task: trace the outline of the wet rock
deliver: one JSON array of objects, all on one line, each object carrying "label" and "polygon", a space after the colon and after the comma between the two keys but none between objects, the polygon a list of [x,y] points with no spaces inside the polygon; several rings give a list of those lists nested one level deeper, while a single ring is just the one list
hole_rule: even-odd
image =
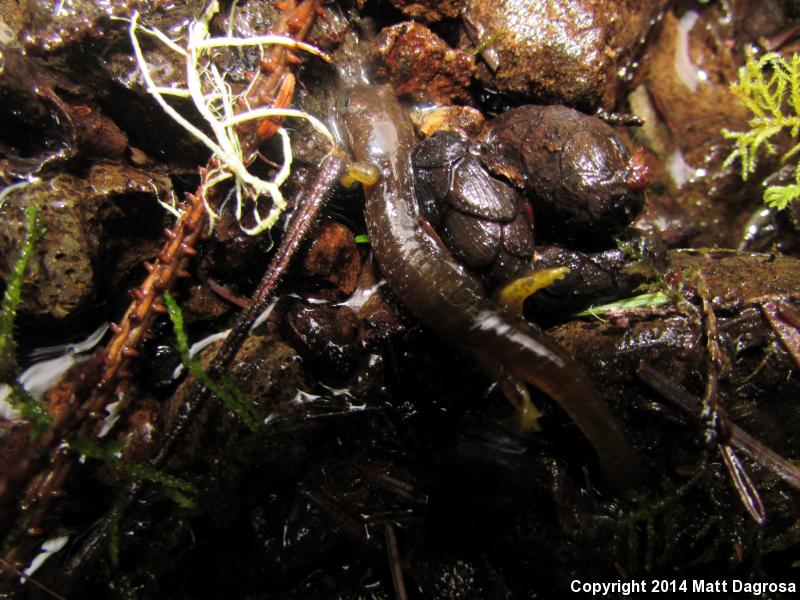
[{"label": "wet rock", "polygon": [[290,402],[296,395],[298,390],[313,388],[313,383],[307,374],[298,355],[292,347],[276,338],[265,336],[251,336],[242,346],[235,358],[229,371],[230,378],[252,402],[264,409],[269,409]]},{"label": "wet rock", "polygon": [[416,101],[449,104],[455,102],[465,102],[469,100],[468,88],[475,66],[474,57],[466,52],[452,49],[440,38],[426,27],[414,22],[408,22],[385,28],[379,35],[375,42],[375,53],[379,61],[378,75],[387,77],[395,92],[401,96],[407,96]]},{"label": "wet rock", "polygon": [[[238,3],[234,11],[223,10],[216,14],[212,21],[213,31],[221,33],[231,31],[234,36],[244,38],[259,36],[266,34],[270,25],[277,22],[280,12],[273,2],[255,1]],[[220,48],[216,58],[217,67],[223,70],[231,76],[233,81],[242,82],[246,81],[249,75],[257,70],[261,54],[256,46],[237,48]]]},{"label": "wet rock", "polygon": [[454,559],[453,557],[431,556],[414,556],[414,563],[407,568],[417,588],[423,591],[426,597],[433,598],[461,598],[500,597],[512,595],[503,584],[501,576],[490,567],[486,561],[475,560],[475,562]]},{"label": "wet rock", "polygon": [[681,14],[671,11],[665,14],[660,32],[648,50],[642,69],[642,86],[631,95],[631,105],[637,113],[648,120],[644,130],[634,133],[658,158],[661,167],[655,170],[655,183],[639,225],[662,237],[668,245],[725,246],[738,245],[749,217],[761,207],[761,180],[778,166],[776,157],[763,152],[758,161],[758,171],[742,182],[739,162],[723,167],[725,159],[733,149],[733,142],[723,138],[722,130],[746,131],[750,114],[729,88],[738,77],[737,70],[745,58],[735,40],[751,19],[745,3],[730,7],[731,13],[716,5],[710,5],[700,10],[687,10]]},{"label": "wet rock", "polygon": [[[80,55],[80,59],[91,71],[91,88],[108,115],[125,131],[133,145],[152,158],[191,168],[206,162],[209,152],[205,145],[176,123],[157,103],[148,92],[134,56],[130,48],[130,41],[123,44],[110,44],[101,61],[95,56]],[[183,57],[140,31],[137,37],[155,85],[178,88],[186,88],[186,66]],[[145,20],[144,24],[158,28],[174,37],[186,34],[186,26],[191,15],[184,6],[152,20]],[[206,126],[190,99],[173,97],[171,104],[184,118],[201,129]]]},{"label": "wet rock", "polygon": [[348,307],[318,306],[309,306],[297,303],[286,313],[285,322],[289,338],[303,357],[341,378],[352,372],[355,366],[359,325],[358,319]]},{"label": "wet rock", "polygon": [[732,27],[737,40],[742,46],[755,40],[762,39],[768,43],[765,49],[775,49],[781,40],[785,41],[788,33],[793,28],[792,19],[798,16],[797,11],[798,3],[793,0],[743,0],[733,5],[729,5],[723,17]]},{"label": "wet rock", "polygon": [[760,299],[771,297],[793,297],[800,288],[800,262],[796,259],[784,256],[752,255],[746,253],[718,252],[710,251],[681,252],[671,253],[671,268],[677,276],[687,275],[684,279],[684,296],[693,301],[697,300],[697,290],[692,278],[697,273],[701,274],[709,291],[710,299],[716,309],[734,310]]},{"label": "wet rock", "polygon": [[[772,364],[760,363],[771,351],[769,341],[778,341],[759,309],[760,304],[769,299],[795,297],[800,281],[800,264],[797,259],[740,253],[674,252],[669,253],[669,266],[665,277],[667,281],[680,282],[683,294],[689,303],[661,308],[635,309],[619,312],[607,321],[574,321],[549,330],[558,341],[585,359],[602,362],[602,368],[589,370],[602,381],[631,381],[639,360],[644,360],[679,383],[691,387],[703,381],[707,368],[703,323],[698,308],[701,300],[697,290],[698,282],[702,279],[718,319],[719,342],[732,360],[733,370],[729,377],[733,385],[740,383],[750,375],[764,377],[759,383],[783,381],[790,386],[799,386],[791,358],[784,351],[779,351]],[[747,390],[732,387],[725,390],[742,401],[752,401]],[[773,367],[778,370],[770,374]]]},{"label": "wet rock", "polygon": [[26,3],[18,2],[4,2],[0,4],[0,44],[5,45],[9,45],[15,43],[27,20],[27,7]]},{"label": "wet rock", "polygon": [[0,474],[0,487],[5,487],[6,483],[6,474],[11,473],[15,465],[19,463],[21,456],[25,456],[28,447],[32,445],[32,437],[29,424],[21,420],[8,420],[5,418],[0,418]]},{"label": "wet rock", "polygon": [[[19,60],[0,77],[0,88],[8,86],[7,79],[17,76],[28,89],[15,90],[7,97],[13,102],[25,102],[26,97],[32,100],[37,113],[42,113],[38,106],[45,105],[47,119],[34,120],[29,107],[11,120],[22,133],[41,144],[42,128],[51,144],[50,154],[58,153],[57,159],[70,158],[76,149],[68,143],[84,140],[83,147],[96,149],[93,154],[105,158],[114,158],[121,154],[121,133],[148,156],[167,157],[179,164],[196,164],[205,162],[209,153],[199,141],[188,135],[160,109],[146,90],[132,51],[127,22],[112,17],[128,18],[135,9],[141,14],[141,24],[156,28],[176,38],[183,33],[189,20],[201,12],[203,3],[192,2],[165,3],[160,0],[127,0],[123,2],[103,3],[82,0],[55,3],[36,0],[28,3],[4,3],[21,5],[10,20],[9,28],[19,28],[18,37],[7,41],[11,47],[2,49],[2,54],[12,57],[22,49],[26,72],[21,76]],[[181,56],[139,30],[138,36],[145,59],[157,84],[169,87],[185,87],[185,66]],[[191,103],[183,98],[173,104],[195,125],[203,126]],[[0,12],[0,39],[6,15]],[[21,153],[26,158],[33,158],[29,150]],[[95,125],[102,126],[102,133],[96,132]],[[38,163],[48,155],[43,151]]]},{"label": "wet rock", "polygon": [[144,14],[181,10],[202,9],[202,3],[190,0],[175,2],[164,0],[126,0],[104,3],[93,0],[71,0],[67,2],[52,3],[46,0],[34,0],[26,3],[23,13],[24,31],[23,40],[27,49],[42,52],[50,52],[68,45],[80,43],[88,39],[97,39],[120,27],[119,23],[111,21],[111,17],[130,17],[134,10]]},{"label": "wet rock", "polygon": [[538,227],[554,239],[576,241],[583,244],[605,242],[629,225],[642,210],[644,203],[644,190],[648,182],[648,171],[643,153],[632,151],[626,139],[604,121],[563,106],[525,105],[502,113],[489,124],[483,142],[481,160],[494,173],[510,180],[517,186],[525,190],[533,204]]},{"label": "wet rock", "polygon": [[[201,264],[204,273],[220,282],[226,282],[236,278],[250,280],[253,284],[258,281],[269,260],[268,256],[274,242],[269,236],[252,236],[245,233],[235,215],[234,203],[230,203],[219,211],[219,218],[216,222],[212,233],[211,242]],[[275,229],[273,233],[277,239],[278,233]]]},{"label": "wet rock", "polygon": [[[171,323],[157,320],[151,328],[151,333],[153,337],[144,341],[139,348],[142,358],[132,364],[132,371],[137,382],[141,388],[158,392],[172,388],[175,370],[181,363],[180,354],[175,346],[168,341],[171,334],[168,330],[172,327]],[[184,316],[187,312],[184,308]]]},{"label": "wet rock", "polygon": [[118,159],[123,157],[128,145],[127,137],[114,122],[102,113],[98,107],[78,105],[73,107],[72,114],[76,137],[80,148],[90,157],[110,159]]},{"label": "wet rock", "polygon": [[62,320],[86,309],[99,293],[103,299],[119,291],[120,284],[141,261],[154,254],[161,238],[160,228],[164,213],[154,200],[171,189],[169,180],[131,168],[109,165],[96,165],[84,179],[64,174],[14,189],[8,194],[0,211],[0,269],[5,273],[11,268],[25,235],[24,208],[32,203],[38,207],[38,219],[46,229],[46,233],[29,265],[23,289],[21,310],[39,318]]},{"label": "wet rock", "polygon": [[420,20],[431,23],[439,21],[446,18],[458,18],[465,0],[392,0],[392,4],[397,8],[405,15],[416,20]]},{"label": "wet rock", "polygon": [[483,61],[476,74],[480,80],[501,91],[523,94],[537,102],[565,104],[590,109],[601,107],[612,111],[629,76],[644,40],[659,13],[666,4],[664,0],[609,2],[601,0],[582,0],[573,2],[517,0],[494,2],[483,0],[466,0],[463,17],[467,35],[462,38],[461,48],[470,49],[490,40],[481,53]]},{"label": "wet rock", "polygon": [[[751,252],[775,252],[800,258],[800,203],[794,201],[786,209],[781,211],[764,205],[757,206],[750,215],[744,225],[738,245],[739,250]],[[794,185],[794,177],[795,165],[789,163],[765,179],[762,184],[764,188],[775,185]]]},{"label": "wet rock", "polygon": [[24,178],[74,157],[80,152],[84,158],[123,159],[128,148],[128,137],[101,109],[91,97],[84,98],[80,87],[45,67],[41,62],[16,49],[0,46],[2,61],[0,68],[0,96],[2,108],[0,115],[8,124],[0,136],[0,157],[4,157],[6,174]]},{"label": "wet rock", "polygon": [[320,227],[318,232],[312,241],[303,261],[303,268],[306,273],[333,284],[342,295],[351,295],[355,289],[358,276],[361,269],[361,260],[352,231],[343,224],[333,221],[325,221]]},{"label": "wet rock", "polygon": [[[678,311],[630,311],[603,322],[596,320],[571,322],[549,329],[548,333],[582,364],[604,396],[627,411],[636,406],[643,407],[665,400],[645,393],[643,398],[634,372],[642,361],[702,398],[707,371],[703,327],[695,312],[691,309]],[[777,339],[758,309],[748,309],[729,317],[719,315],[718,326],[724,351],[732,366],[729,374],[721,379],[720,391],[725,407],[740,407],[734,412],[751,410],[756,405],[771,398],[782,404],[800,389],[791,360],[785,353],[770,356]],[[686,428],[685,435],[698,441],[692,428]],[[773,438],[774,433],[761,430],[759,435]],[[653,445],[657,440],[651,439],[642,443]],[[668,446],[677,447],[673,439]],[[762,413],[761,419],[768,418]]]}]

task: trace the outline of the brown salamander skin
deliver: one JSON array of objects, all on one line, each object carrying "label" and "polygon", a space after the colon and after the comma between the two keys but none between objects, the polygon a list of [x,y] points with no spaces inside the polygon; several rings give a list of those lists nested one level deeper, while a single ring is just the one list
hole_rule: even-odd
[{"label": "brown salamander skin", "polygon": [[560,404],[597,450],[609,484],[620,487],[633,485],[637,478],[637,467],[631,451],[608,407],[579,368],[550,338],[520,317],[503,311],[486,297],[481,284],[452,259],[422,228],[414,191],[414,177],[411,156],[416,140],[411,124],[391,89],[379,86],[365,86],[347,90],[340,107],[343,134],[357,160],[373,162],[382,174],[377,183],[365,187],[367,228],[372,246],[381,270],[392,289],[411,312],[437,334],[470,353],[499,383],[508,396],[520,380],[539,388]]}]

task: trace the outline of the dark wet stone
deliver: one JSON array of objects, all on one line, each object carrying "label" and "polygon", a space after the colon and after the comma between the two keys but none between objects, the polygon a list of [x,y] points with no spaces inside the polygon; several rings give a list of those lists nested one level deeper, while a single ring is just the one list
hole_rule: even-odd
[{"label": "dark wet stone", "polygon": [[316,306],[307,306],[297,302],[286,314],[285,323],[290,340],[304,358],[340,377],[351,374],[355,366],[356,344],[359,324],[355,315],[348,307]]},{"label": "dark wet stone", "polygon": [[678,147],[684,152],[696,155],[692,163],[703,154],[702,147],[712,140],[720,140],[722,129],[739,130],[745,126],[749,114],[730,89],[730,84],[737,80],[737,63],[730,50],[716,41],[723,33],[714,8],[702,12],[688,11],[679,17],[670,10],[666,13],[658,36],[649,50],[644,73],[644,83],[658,113],[674,136]]},{"label": "dark wet stone", "polygon": [[629,77],[634,62],[642,50],[643,41],[666,2],[662,0],[610,2],[599,0],[557,1],[505,0],[500,2],[483,0],[466,0],[463,17],[467,34],[463,39],[462,48],[471,49],[486,41],[492,39],[480,54],[483,60],[476,73],[480,80],[501,91],[518,93],[538,102],[564,104],[591,109],[601,107],[612,110]]},{"label": "dark wet stone", "polygon": [[[279,339],[271,336],[252,335],[245,340],[227,372],[228,380],[241,391],[241,396],[265,417],[290,405],[300,390],[313,390],[313,380],[306,372],[299,356],[293,348]],[[215,453],[208,454],[209,444],[219,444],[221,448],[232,429],[242,426],[239,417],[226,410],[222,419],[209,423],[209,417],[217,412],[218,402],[207,402],[200,410],[193,425],[185,435],[181,446],[170,463],[172,469],[194,463],[215,463],[218,459]],[[190,373],[162,409],[160,419],[164,431],[170,431],[181,408],[198,389],[198,379]],[[199,356],[202,367],[207,368],[223,341],[216,341],[203,350]]]},{"label": "dark wet stone", "polygon": [[191,286],[181,304],[185,322],[190,323],[194,321],[205,321],[219,318],[231,311],[235,307],[231,302],[227,301],[215,292],[207,285],[197,284]]},{"label": "dark wet stone", "polygon": [[0,472],[5,473],[11,473],[14,467],[20,461],[20,456],[24,456],[27,448],[31,445],[32,439],[29,423],[22,420],[8,420],[4,418],[0,420]]},{"label": "dark wet stone", "polygon": [[4,158],[6,174],[22,178],[39,173],[76,157],[112,160],[124,158],[128,149],[128,138],[112,119],[106,115],[91,94],[61,75],[48,69],[41,60],[31,57],[20,50],[0,46],[0,117],[6,124],[0,135],[0,157]]},{"label": "dark wet stone", "polygon": [[[764,255],[709,250],[677,252],[671,254],[671,267],[678,276],[685,273],[690,274],[695,270],[701,273],[709,292],[710,298],[715,308],[732,310],[740,308],[758,299],[783,296],[795,296],[800,287],[800,260],[784,256]],[[692,302],[697,300],[696,281],[689,275],[685,275],[684,293]]]},{"label": "dark wet stone", "polygon": [[[127,22],[113,17],[129,18],[135,9],[140,13],[140,23],[177,38],[190,20],[202,11],[203,3],[192,0],[166,3],[161,0],[126,0],[121,2],[105,3],[83,0],[56,3],[37,0],[27,3],[4,3],[20,7],[5,15],[0,8],[0,43],[10,44],[2,49],[3,55],[11,55],[19,46],[26,54],[26,62],[35,64],[46,84],[39,82],[34,94],[17,90],[14,96],[23,102],[26,95],[38,104],[45,103],[62,130],[50,133],[49,137],[61,143],[62,154],[71,149],[63,143],[83,142],[81,150],[105,158],[114,158],[120,155],[122,135],[148,156],[165,158],[180,164],[204,163],[209,153],[202,143],[190,136],[161,110],[144,87],[131,47]],[[140,30],[138,39],[156,84],[170,87],[185,87],[185,67],[182,57]],[[172,99],[173,105],[196,125],[203,125],[190,101]],[[25,127],[38,126],[29,110],[21,115]],[[11,31],[17,31],[17,37],[3,38],[4,25]],[[33,87],[32,77],[24,76],[23,80]],[[0,88],[4,87],[3,80],[10,76],[7,72],[0,80]],[[102,135],[95,131],[98,124],[103,130]]]},{"label": "dark wet stone", "polygon": [[375,42],[375,53],[379,60],[378,74],[387,77],[395,92],[401,96],[406,96],[416,101],[429,102],[437,104],[449,104],[455,102],[465,102],[469,100],[468,88],[475,66],[474,57],[466,52],[450,48],[443,40],[423,25],[413,22],[406,22],[383,29]]},{"label": "dark wet stone", "polygon": [[[643,389],[634,374],[641,360],[674,382],[685,387],[698,398],[702,397],[708,370],[704,328],[696,305],[661,309],[632,309],[601,320],[574,321],[549,329],[548,333],[567,349],[592,375],[594,382],[605,396],[628,407],[644,404],[639,397]],[[787,402],[798,393],[797,367],[782,347],[775,353],[775,344],[781,345],[776,335],[758,308],[750,306],[732,311],[717,309],[717,339],[723,352],[719,391],[721,401],[729,413],[743,416],[739,424],[769,444],[787,434],[774,419],[791,419]],[[671,412],[671,405],[655,394],[645,392],[644,396],[667,407],[666,412]],[[697,435],[691,426],[683,431],[689,437]],[[735,302],[740,306],[747,304],[745,296]],[[734,269],[727,275],[737,277]],[[667,446],[675,448],[674,439]]]},{"label": "dark wet stone", "polygon": [[360,335],[360,339],[366,346],[373,347],[402,332],[405,328],[391,294],[385,280],[381,277],[373,258],[366,261],[359,276],[357,288],[350,301],[352,308],[363,325]]},{"label": "dark wet stone", "polygon": [[21,37],[28,50],[40,52],[51,52],[70,45],[101,38],[120,28],[120,23],[111,20],[112,17],[128,18],[135,10],[145,15],[169,11],[189,11],[202,7],[202,2],[187,0],[175,2],[164,0],[124,0],[112,2],[98,2],[94,0],[71,0],[67,2],[52,3],[47,0],[34,0],[26,3],[22,19],[24,29]]},{"label": "dark wet stone", "polygon": [[644,206],[644,195],[636,180],[632,185],[631,172],[636,163],[626,141],[610,126],[598,119],[563,106],[541,106],[527,105],[502,113],[490,123],[483,141],[481,158],[491,171],[510,180],[526,191],[534,207],[538,225],[557,240],[606,241],[630,224]]}]

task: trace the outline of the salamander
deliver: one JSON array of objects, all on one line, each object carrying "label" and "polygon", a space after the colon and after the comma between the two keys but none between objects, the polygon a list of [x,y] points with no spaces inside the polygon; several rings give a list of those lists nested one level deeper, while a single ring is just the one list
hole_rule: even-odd
[{"label": "salamander", "polygon": [[469,354],[496,380],[509,400],[521,407],[526,406],[527,392],[522,382],[535,386],[558,403],[586,436],[597,452],[608,483],[616,488],[635,484],[638,470],[633,454],[616,420],[587,377],[567,354],[543,332],[517,315],[505,311],[488,298],[481,283],[464,269],[423,227],[415,196],[411,154],[416,142],[412,126],[390,87],[361,86],[345,90],[338,108],[341,133],[356,159],[377,165],[380,176],[374,184],[365,184],[365,211],[368,233],[377,262],[390,287],[408,309],[425,325],[447,341]]}]

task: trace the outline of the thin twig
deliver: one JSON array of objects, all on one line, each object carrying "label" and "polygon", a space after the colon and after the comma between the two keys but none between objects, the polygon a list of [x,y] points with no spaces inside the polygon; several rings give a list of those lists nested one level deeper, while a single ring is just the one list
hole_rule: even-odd
[{"label": "thin twig", "polygon": [[0,565],[26,581],[29,582],[49,595],[58,600],[67,600],[66,598],[38,581],[33,577],[22,572],[4,559],[0,558]]},{"label": "thin twig", "polygon": [[[247,336],[254,322],[266,308],[278,283],[285,273],[291,259],[315,221],[317,216],[327,197],[340,177],[348,161],[346,154],[340,150],[336,149],[325,158],[316,177],[299,202],[297,211],[256,291],[251,298],[249,306],[239,314],[230,332],[207,369],[209,376],[213,379],[217,379],[225,372]],[[153,460],[156,466],[166,461],[173,449],[199,409],[206,404],[211,394],[209,389],[198,384],[199,388],[193,393],[182,407],[170,432],[166,435],[163,443]]]},{"label": "thin twig", "polygon": [[393,526],[389,522],[384,526],[387,553],[395,592],[397,600],[407,600],[408,598],[401,564],[396,536]]},{"label": "thin twig", "polygon": [[800,367],[800,322],[800,316],[795,308],[789,304],[773,301],[767,301],[759,304],[760,309],[786,350],[792,358],[797,366]]},{"label": "thin twig", "polygon": [[[719,413],[721,426],[728,431],[727,441],[733,447],[743,452],[760,465],[782,479],[796,490],[800,491],[800,468],[756,439],[731,420],[722,408]],[[701,400],[676,383],[641,361],[636,371],[638,378],[663,398],[696,420],[701,406]]]}]

